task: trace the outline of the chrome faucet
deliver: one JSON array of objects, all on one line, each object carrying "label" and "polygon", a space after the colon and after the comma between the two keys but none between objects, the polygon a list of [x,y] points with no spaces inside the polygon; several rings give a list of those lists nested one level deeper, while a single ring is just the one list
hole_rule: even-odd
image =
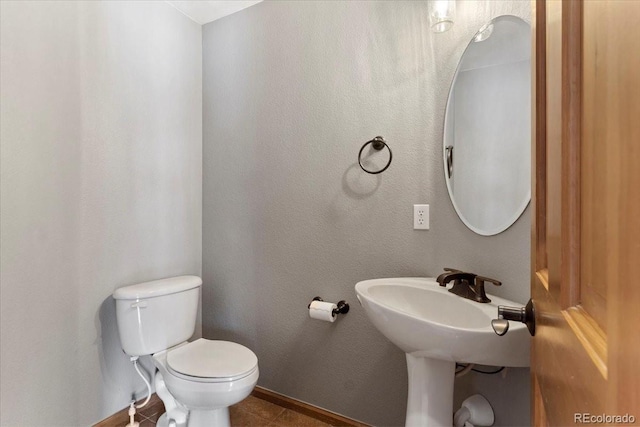
[{"label": "chrome faucet", "polygon": [[446,286],[449,282],[453,281],[453,286],[448,291],[464,298],[481,303],[487,303],[492,301],[487,296],[485,292],[485,282],[489,282],[497,286],[501,286],[501,282],[496,280],[459,270],[449,268],[445,268],[445,273],[443,273],[436,279],[440,286]]}]

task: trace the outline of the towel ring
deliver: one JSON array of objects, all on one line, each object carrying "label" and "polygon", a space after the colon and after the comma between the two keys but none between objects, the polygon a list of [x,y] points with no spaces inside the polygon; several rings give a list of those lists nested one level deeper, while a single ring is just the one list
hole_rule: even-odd
[{"label": "towel ring", "polygon": [[[392,152],[390,148],[382,136],[377,136],[371,140],[364,143],[359,152],[358,157],[358,163],[362,170],[370,174],[378,174],[383,172],[390,166],[392,159]],[[363,166],[361,157],[363,151],[368,144],[371,144],[375,150],[379,151],[386,147],[389,152],[389,159],[386,165],[381,169],[377,171],[371,171],[367,169]]]}]

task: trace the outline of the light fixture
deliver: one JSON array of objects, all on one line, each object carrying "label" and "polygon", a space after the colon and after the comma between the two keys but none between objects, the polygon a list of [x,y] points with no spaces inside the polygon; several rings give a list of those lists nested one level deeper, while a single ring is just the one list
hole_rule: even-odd
[{"label": "light fixture", "polygon": [[493,31],[494,27],[493,23],[489,23],[480,28],[480,29],[476,34],[473,39],[474,42],[481,42],[489,38],[491,35]]},{"label": "light fixture", "polygon": [[429,17],[431,28],[434,32],[439,33],[447,31],[453,26],[455,15],[455,0],[432,0],[428,3],[429,13]]}]

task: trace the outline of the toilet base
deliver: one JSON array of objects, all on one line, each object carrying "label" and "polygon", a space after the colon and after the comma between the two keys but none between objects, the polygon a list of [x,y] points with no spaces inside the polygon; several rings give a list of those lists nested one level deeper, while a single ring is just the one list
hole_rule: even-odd
[{"label": "toilet base", "polygon": [[[188,421],[186,426],[174,426],[177,427],[230,427],[229,408],[220,408],[222,409],[210,410],[191,410],[189,413]],[[156,423],[156,427],[170,427],[167,418],[167,414],[163,413]]]},{"label": "toilet base", "polygon": [[156,426],[159,427],[168,427],[167,415],[165,411],[156,422]]}]

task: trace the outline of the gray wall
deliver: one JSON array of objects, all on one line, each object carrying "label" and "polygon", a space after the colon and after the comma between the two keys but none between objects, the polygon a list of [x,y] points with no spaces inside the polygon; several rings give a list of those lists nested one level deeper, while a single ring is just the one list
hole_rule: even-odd
[{"label": "gray wall", "polygon": [[[477,29],[495,16],[509,13],[530,19],[529,1],[457,2],[457,22],[449,33],[434,34],[429,31],[426,2],[291,2],[269,1],[203,26],[204,100],[203,334],[209,338],[233,339],[250,347],[259,355],[261,386],[376,425],[401,425],[405,419],[406,377],[404,355],[372,327],[357,302],[353,285],[363,279],[397,276],[436,276],[446,265],[501,279],[504,287],[489,291],[524,304],[529,296],[529,210],[508,231],[493,237],[482,237],[468,230],[456,216],[447,194],[442,167],[442,128],[448,91],[459,57]],[[456,402],[477,390],[485,393],[497,410],[497,425],[528,424],[528,370],[510,370],[506,378],[470,375],[458,381]],[[358,167],[355,159],[362,143],[379,134],[385,137],[394,151],[393,165],[382,175],[366,175]],[[330,301],[348,299],[353,311],[333,324],[308,319],[306,305],[317,294]],[[412,230],[412,204],[431,204],[431,231]]]},{"label": "gray wall", "polygon": [[166,276],[201,273],[202,117],[201,28],[164,2],[1,2],[1,42],[1,145],[1,377],[0,424],[4,426],[53,425],[91,425],[127,405],[133,392],[141,398],[146,390],[120,348],[111,293],[119,286]]}]

